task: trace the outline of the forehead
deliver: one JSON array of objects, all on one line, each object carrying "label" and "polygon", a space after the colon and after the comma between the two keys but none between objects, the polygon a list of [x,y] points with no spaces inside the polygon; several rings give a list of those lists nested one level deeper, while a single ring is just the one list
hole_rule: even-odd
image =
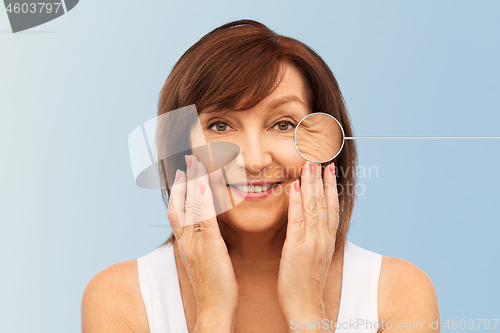
[{"label": "forehead", "polygon": [[291,102],[296,102],[307,106],[309,101],[308,102],[307,86],[302,74],[293,66],[285,66],[282,71],[282,79],[276,90],[264,99],[261,103],[266,105],[271,109],[277,108],[279,106],[284,103]]},{"label": "forehead", "polygon": [[[257,109],[261,110],[264,109],[270,111],[277,109],[283,105],[297,104],[306,109],[310,113],[311,111],[309,105],[309,88],[301,73],[293,65],[284,65],[281,70],[277,79],[280,80],[279,84],[275,90],[256,105],[253,109]],[[232,111],[230,110],[219,110],[214,107],[212,108],[208,108],[199,112],[200,116],[203,114],[218,115],[225,114]]]}]

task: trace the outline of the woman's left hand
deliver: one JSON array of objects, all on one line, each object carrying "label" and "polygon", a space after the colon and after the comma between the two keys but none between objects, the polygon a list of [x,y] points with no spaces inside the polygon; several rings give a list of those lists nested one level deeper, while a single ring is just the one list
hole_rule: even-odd
[{"label": "woman's left hand", "polygon": [[278,283],[278,297],[282,311],[288,323],[294,319],[298,322],[309,322],[320,321],[326,318],[323,301],[323,293],[327,276],[335,248],[336,235],[339,219],[339,204],[333,163],[325,168],[322,176],[321,165],[307,161],[302,168],[300,189],[298,180],[293,183],[290,189],[287,232],[280,263]]}]

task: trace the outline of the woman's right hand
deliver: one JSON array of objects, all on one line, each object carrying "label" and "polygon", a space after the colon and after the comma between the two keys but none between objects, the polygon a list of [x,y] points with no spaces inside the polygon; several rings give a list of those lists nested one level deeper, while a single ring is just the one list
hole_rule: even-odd
[{"label": "woman's right hand", "polygon": [[[187,173],[177,170],[176,179],[172,188],[167,211],[167,215],[175,237],[181,259],[186,269],[196,296],[197,306],[197,322],[195,332],[231,332],[233,328],[234,318],[238,301],[238,287],[232,263],[225,243],[221,235],[216,216],[207,169],[194,155],[186,155]],[[197,224],[202,226],[202,231],[194,230]]]}]

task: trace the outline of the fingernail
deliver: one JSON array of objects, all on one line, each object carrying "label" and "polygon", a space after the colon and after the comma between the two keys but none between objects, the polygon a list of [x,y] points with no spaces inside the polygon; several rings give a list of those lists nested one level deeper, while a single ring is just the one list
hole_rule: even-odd
[{"label": "fingernail", "polygon": [[294,187],[297,192],[301,191],[300,190],[300,185],[298,180],[297,179],[294,183]]},{"label": "fingernail", "polygon": [[181,173],[179,169],[177,169],[175,177],[175,181],[178,181],[180,179],[181,175]]},{"label": "fingernail", "polygon": [[192,163],[192,162],[191,158],[187,155],[185,155],[185,158],[188,169],[191,167]]},{"label": "fingernail", "polygon": [[313,173],[314,173],[315,164],[310,162],[309,163],[310,172]]},{"label": "fingernail", "polygon": [[330,169],[330,173],[331,171],[332,175],[335,175],[335,166],[332,162],[329,167]]},{"label": "fingernail", "polygon": [[204,194],[206,186],[204,183],[200,182],[199,186],[200,190],[200,193],[203,194]]},{"label": "fingernail", "polygon": [[194,163],[193,167],[195,175],[199,174],[198,173],[198,163],[196,163],[198,162]]}]

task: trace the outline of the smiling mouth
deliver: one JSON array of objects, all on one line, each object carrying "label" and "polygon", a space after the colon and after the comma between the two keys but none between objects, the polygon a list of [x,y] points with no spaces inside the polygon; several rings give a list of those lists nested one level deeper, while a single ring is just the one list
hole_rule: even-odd
[{"label": "smiling mouth", "polygon": [[256,193],[265,192],[281,184],[281,182],[278,182],[273,184],[257,185],[237,185],[229,184],[229,186],[238,190],[245,193]]}]

